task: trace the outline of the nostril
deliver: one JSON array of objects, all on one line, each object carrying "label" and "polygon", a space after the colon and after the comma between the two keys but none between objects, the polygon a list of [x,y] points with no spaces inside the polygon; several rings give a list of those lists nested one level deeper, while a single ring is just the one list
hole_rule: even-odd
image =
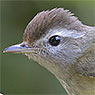
[{"label": "nostril", "polygon": [[24,43],[21,43],[20,46],[25,48],[29,48],[29,46]]},{"label": "nostril", "polygon": [[24,47],[25,47],[25,44],[22,44],[19,46]]}]

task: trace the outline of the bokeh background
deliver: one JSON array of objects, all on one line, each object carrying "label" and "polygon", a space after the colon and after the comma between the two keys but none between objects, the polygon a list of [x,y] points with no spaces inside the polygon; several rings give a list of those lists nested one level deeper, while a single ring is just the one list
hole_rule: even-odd
[{"label": "bokeh background", "polygon": [[17,95],[15,94],[24,95],[29,95],[27,94],[34,95],[58,95],[65,95],[66,93],[64,89],[62,87],[57,79],[48,71],[39,65],[35,62],[31,60],[27,60],[29,59],[25,56],[20,54],[3,54],[2,52],[4,48],[17,43],[20,43],[22,40],[23,33],[26,26],[29,22],[36,14],[37,13],[43,10],[55,8],[53,7],[61,7],[67,9],[68,9],[74,13],[83,23],[88,25],[95,26],[95,0],[52,0],[41,0],[43,1],[37,0],[18,0],[1,0],[0,3],[0,82],[0,92],[4,93],[4,95]]}]

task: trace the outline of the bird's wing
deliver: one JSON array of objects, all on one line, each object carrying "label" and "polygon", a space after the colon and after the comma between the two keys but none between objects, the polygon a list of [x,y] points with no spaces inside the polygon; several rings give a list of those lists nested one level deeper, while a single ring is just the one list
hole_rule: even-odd
[{"label": "bird's wing", "polygon": [[75,64],[75,71],[79,74],[86,76],[93,77],[95,77],[95,44],[93,45],[92,46],[89,50],[88,52],[87,52],[82,56],[78,59],[77,64]]}]

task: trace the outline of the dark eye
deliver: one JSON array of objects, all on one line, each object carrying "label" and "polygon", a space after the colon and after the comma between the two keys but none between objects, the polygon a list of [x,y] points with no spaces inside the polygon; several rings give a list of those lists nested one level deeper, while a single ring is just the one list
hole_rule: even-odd
[{"label": "dark eye", "polygon": [[54,36],[53,36],[49,39],[49,43],[53,46],[55,46],[59,45],[60,41],[60,36],[56,35]]}]

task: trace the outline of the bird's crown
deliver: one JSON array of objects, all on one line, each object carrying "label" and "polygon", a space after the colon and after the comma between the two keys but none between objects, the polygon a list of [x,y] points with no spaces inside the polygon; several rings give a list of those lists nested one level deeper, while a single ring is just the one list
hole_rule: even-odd
[{"label": "bird's crown", "polygon": [[74,15],[70,12],[68,11],[70,10],[65,10],[62,8],[53,8],[55,9],[44,11],[43,11],[37,14],[30,22],[27,26],[24,33],[23,40],[28,42],[29,43],[30,43],[38,39],[44,34],[46,34],[44,33],[48,31],[46,30],[48,30],[55,27],[61,27],[70,29],[74,28],[73,29],[78,27],[81,22],[76,18],[78,17],[72,16]]}]

